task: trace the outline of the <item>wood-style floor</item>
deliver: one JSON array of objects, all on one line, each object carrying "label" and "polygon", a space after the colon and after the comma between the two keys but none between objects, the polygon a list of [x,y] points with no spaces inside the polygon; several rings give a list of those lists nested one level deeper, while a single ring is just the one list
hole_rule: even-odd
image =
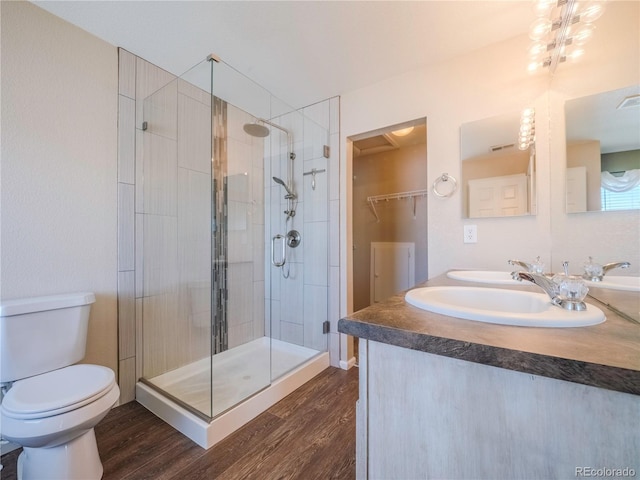
[{"label": "wood-style floor", "polygon": [[[112,410],[96,428],[97,443],[104,468],[103,480],[124,480],[143,479],[166,480],[235,479],[295,479],[314,480],[355,478],[355,405],[358,395],[358,368],[347,371],[331,367],[209,450],[205,450],[156,417],[135,401]],[[2,480],[16,480],[16,462],[20,449],[2,456],[3,469],[0,473]]]}]

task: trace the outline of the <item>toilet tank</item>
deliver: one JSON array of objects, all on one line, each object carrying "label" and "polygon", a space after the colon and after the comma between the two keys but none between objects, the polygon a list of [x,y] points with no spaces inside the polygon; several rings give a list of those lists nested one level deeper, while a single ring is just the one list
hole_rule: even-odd
[{"label": "toilet tank", "polygon": [[3,301],[0,305],[0,382],[9,382],[40,374],[77,363],[85,356],[86,341],[91,304],[95,302],[95,294],[88,292],[58,295]]}]

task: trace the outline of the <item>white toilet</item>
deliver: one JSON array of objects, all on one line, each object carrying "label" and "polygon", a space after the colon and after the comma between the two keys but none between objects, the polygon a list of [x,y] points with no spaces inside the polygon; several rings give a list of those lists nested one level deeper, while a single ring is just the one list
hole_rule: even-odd
[{"label": "white toilet", "polygon": [[108,412],[118,399],[119,391],[113,371],[107,367],[85,364],[73,365],[84,358],[90,308],[95,299],[93,292],[5,301],[0,306],[0,382],[4,394],[0,408],[0,432],[3,438],[24,447],[18,459],[18,480],[47,479],[84,480],[101,478],[103,471],[95,441],[94,427]]}]

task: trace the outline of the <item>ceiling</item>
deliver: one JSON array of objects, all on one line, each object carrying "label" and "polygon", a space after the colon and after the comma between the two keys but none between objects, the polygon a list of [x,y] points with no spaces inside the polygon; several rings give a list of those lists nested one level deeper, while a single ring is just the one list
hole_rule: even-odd
[{"label": "ceiling", "polygon": [[355,157],[374,154],[403,148],[417,145],[426,144],[427,138],[427,131],[425,119],[409,122],[413,124],[409,128],[405,128],[403,124],[401,128],[391,127],[380,133],[376,132],[372,135],[367,136],[366,134],[353,141],[353,148]]},{"label": "ceiling", "polygon": [[47,1],[32,2],[115,46],[121,47],[177,75],[181,74],[213,53],[293,107],[298,108],[375,83],[387,78],[453,58],[525,33],[534,17],[530,1],[429,0],[419,1],[88,1]]}]

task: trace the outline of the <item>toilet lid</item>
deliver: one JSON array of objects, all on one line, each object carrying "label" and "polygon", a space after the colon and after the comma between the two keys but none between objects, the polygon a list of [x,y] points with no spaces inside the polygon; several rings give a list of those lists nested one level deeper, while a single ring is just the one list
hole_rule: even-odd
[{"label": "toilet lid", "polygon": [[15,382],[4,397],[1,406],[3,414],[15,418],[44,418],[73,410],[92,402],[106,394],[115,384],[115,376],[112,370],[103,366],[81,364],[63,368]]}]

